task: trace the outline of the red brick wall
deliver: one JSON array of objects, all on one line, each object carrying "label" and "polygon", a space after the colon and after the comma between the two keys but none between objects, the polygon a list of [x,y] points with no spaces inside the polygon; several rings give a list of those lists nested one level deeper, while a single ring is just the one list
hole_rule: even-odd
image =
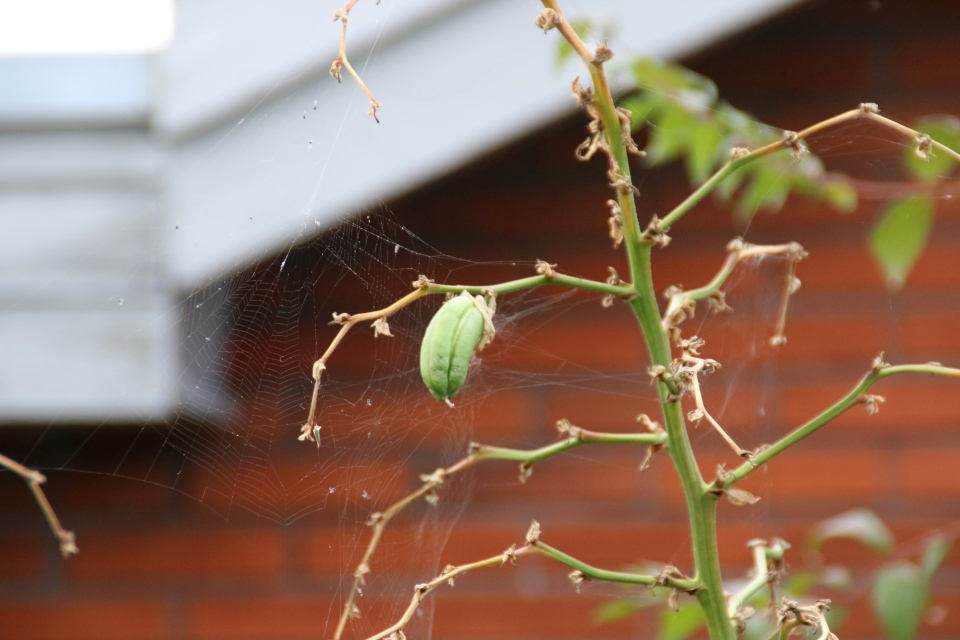
[{"label": "red brick wall", "polygon": [[[107,476],[51,472],[48,492],[61,517],[77,533],[80,555],[62,562],[24,486],[6,475],[0,484],[0,637],[24,639],[314,638],[330,634],[337,613],[339,574],[352,572],[358,549],[342,546],[355,537],[360,513],[341,520],[335,507],[283,527],[242,513],[225,520],[211,514],[216,498],[202,504],[169,488],[173,476],[156,477],[157,485]],[[779,215],[757,217],[748,231],[751,242],[800,241],[811,254],[798,271],[804,287],[792,301],[787,337],[775,367],[742,372],[724,423],[744,447],[756,447],[813,415],[850,389],[880,350],[893,362],[929,361],[960,364],[960,207],[940,201],[934,238],[903,293],[886,293],[865,249],[865,239],[880,203],[866,201],[847,217],[792,200]],[[694,68],[714,78],[726,98],[772,124],[795,129],[865,101],[875,101],[892,117],[906,121],[925,112],[960,112],[960,76],[956,63],[960,8],[950,1],[851,1],[814,3],[688,61]],[[876,417],[856,409],[762,471],[747,485],[764,499],[756,507],[720,507],[720,548],[729,576],[748,569],[747,539],[778,536],[799,545],[814,522],[858,505],[876,510],[902,541],[960,519],[960,388],[948,381],[900,377],[876,387],[888,399]],[[571,152],[584,133],[579,115],[463,169],[436,184],[389,204],[397,219],[443,252],[473,260],[550,260],[566,272],[603,279],[608,264],[621,266],[606,237],[602,161],[579,166]],[[441,566],[492,555],[521,540],[532,517],[542,521],[547,542],[596,565],[613,568],[642,559],[690,567],[684,510],[675,476],[664,455],[644,474],[635,473],[643,452],[610,447],[539,463],[527,485],[517,484],[514,464],[492,462],[476,471],[474,496],[439,559]],[[438,593],[434,629],[436,638],[651,636],[651,613],[599,630],[591,626],[598,592],[577,596],[565,577],[567,569],[525,558],[518,568],[461,578],[454,589]],[[483,365],[544,374],[556,364],[545,353],[616,377],[646,368],[642,348],[627,310],[589,303],[545,323],[522,317],[513,331],[529,340],[529,348],[492,352]],[[513,387],[488,399],[477,412],[474,440],[529,447],[553,441],[553,422],[562,416],[588,429],[629,429],[637,412],[656,410],[646,386],[612,396],[572,387]],[[674,244],[656,255],[656,286],[703,283],[718,267],[726,242],[740,231],[726,212],[707,201],[674,228]],[[376,498],[380,509],[439,463],[442,438],[411,435],[399,441],[406,448],[381,464],[404,466]],[[331,311],[363,311],[363,292],[329,299],[317,280],[316,325],[302,328],[301,377],[333,333],[324,323]],[[960,635],[960,551],[953,551],[936,581],[936,601],[949,612],[940,624],[923,627],[927,638]],[[670,168],[640,177],[642,216],[665,212],[688,188],[681,172]],[[308,475],[313,464],[290,437],[279,438],[270,455],[280,478],[273,500],[285,500],[284,481]],[[282,369],[259,349],[233,358],[232,383],[239,386]],[[365,337],[351,341],[352,356],[335,362],[341,374],[363,380],[368,356],[386,357]],[[845,562],[864,580],[877,560],[853,544],[830,543],[827,560]],[[736,461],[704,425],[694,436],[705,469]],[[302,288],[323,259],[306,246],[293,257],[283,278]],[[841,637],[874,637],[879,633],[860,596]],[[0,449],[17,457],[37,439],[37,427],[9,428],[0,436]],[[73,451],[91,431],[73,427],[44,432],[44,445]],[[527,275],[529,270],[488,264],[456,275],[486,282]],[[96,431],[98,445],[121,451],[132,427]],[[410,517],[387,534],[395,540],[416,539],[418,517]],[[296,433],[300,408],[285,414],[257,416]],[[150,466],[149,445],[127,459],[130,476]],[[834,153],[828,161],[867,171],[872,163]],[[760,397],[767,414],[758,424],[750,402]],[[799,548],[789,556],[794,567],[803,565]],[[729,345],[720,360],[736,358]],[[401,557],[390,562],[406,572]]]}]

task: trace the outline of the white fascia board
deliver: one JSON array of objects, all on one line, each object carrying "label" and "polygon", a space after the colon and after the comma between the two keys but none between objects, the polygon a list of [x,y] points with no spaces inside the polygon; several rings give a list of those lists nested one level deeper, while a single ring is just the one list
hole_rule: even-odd
[{"label": "white fascia board", "polygon": [[[158,59],[154,128],[169,139],[177,139],[220,124],[226,119],[246,112],[265,99],[269,101],[297,85],[326,74],[339,49],[341,25],[332,20],[335,9],[342,8],[346,0],[189,0],[178,3],[176,37],[173,47]],[[370,0],[362,0],[351,12],[348,47],[366,53],[377,43],[404,36],[413,38],[419,26],[461,5],[468,4],[466,0],[385,0],[378,6]]]},{"label": "white fascia board", "polygon": [[95,131],[10,133],[0,134],[0,217],[5,223],[0,239],[0,349],[5,365],[0,371],[0,419],[6,422],[157,421],[174,414],[182,365],[177,362],[179,312],[175,295],[163,274],[164,254],[157,226],[157,210],[161,200],[163,158],[144,131]]},{"label": "white fascia board", "polygon": [[[448,10],[386,40],[393,19],[386,15],[379,37],[385,41],[368,56],[353,36],[396,0],[386,0],[365,15],[356,10],[350,21],[352,58],[382,106],[379,126],[366,115],[367,99],[347,76],[340,85],[324,74],[293,89],[268,95],[260,88],[261,102],[234,121],[172,145],[177,158],[170,178],[169,267],[182,286],[197,287],[228,270],[275,253],[346,216],[410,190],[573,110],[568,81],[576,74],[572,66],[561,75],[553,70],[558,34],[545,35],[532,24],[539,4],[502,0],[468,3],[442,3]],[[792,5],[796,0],[678,0],[660,3],[613,0],[604,4],[604,14],[617,18],[623,47],[668,59],[691,52]],[[192,130],[204,119],[198,99],[192,124],[186,108],[177,111],[174,99],[167,117],[158,111],[158,123],[167,122],[169,134]],[[326,71],[339,39],[338,26],[309,34],[310,43],[334,42],[320,63]],[[595,1],[564,2],[568,16],[586,15],[599,20]],[[397,11],[416,3],[397,3]]]},{"label": "white fascia board", "polygon": [[151,59],[145,56],[120,55],[114,56],[35,57],[0,58],[0,129],[38,129],[55,127],[141,127],[147,123],[150,110],[151,91],[150,84]]}]

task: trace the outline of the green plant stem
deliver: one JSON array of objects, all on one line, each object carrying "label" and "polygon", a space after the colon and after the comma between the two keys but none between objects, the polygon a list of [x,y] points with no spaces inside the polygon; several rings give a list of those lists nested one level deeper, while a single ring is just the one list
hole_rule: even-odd
[{"label": "green plant stem", "polygon": [[755,160],[781,148],[771,149],[767,146],[736,159],[731,159],[725,164],[705,182],[662,219],[661,224],[663,230],[667,231],[681,218],[722,182],[741,167]]},{"label": "green plant stem", "polygon": [[521,450],[482,445],[477,448],[475,454],[478,459],[485,459],[508,460],[529,463],[534,463],[585,444],[643,444],[652,445],[665,443],[667,439],[666,434],[656,433],[622,434],[587,432],[589,434],[574,438],[568,438],[553,444],[531,450]]},{"label": "green plant stem", "polygon": [[658,576],[626,572],[611,571],[597,568],[587,564],[544,543],[538,541],[531,546],[538,552],[560,563],[575,569],[581,573],[585,579],[652,586],[656,585],[686,591],[694,590],[700,585],[696,580],[686,579],[662,575]]},{"label": "green plant stem", "polygon": [[863,394],[877,381],[888,376],[906,373],[914,373],[960,377],[960,369],[945,367],[934,364],[908,365],[888,366],[873,370],[864,377],[855,388],[839,401],[817,416],[767,448],[757,453],[751,461],[742,465],[718,479],[717,487],[721,489],[728,488],[779,454],[816,431],[852,407],[861,403]]},{"label": "green plant stem", "polygon": [[[627,149],[621,136],[620,122],[601,63],[595,63],[593,56],[563,17],[556,0],[541,0],[544,6],[554,11],[560,19],[557,27],[577,52],[589,70],[594,88],[593,102],[602,122],[611,164],[608,174],[622,184],[615,185],[622,219],[622,228],[631,277],[636,296],[628,300],[638,319],[648,350],[652,365],[668,370],[672,360],[669,338],[662,324],[652,280],[651,258],[652,240],[641,235],[631,180]],[[727,614],[717,545],[716,514],[717,496],[707,490],[691,447],[680,402],[675,396],[679,392],[675,383],[660,377],[657,384],[668,440],[668,449],[681,480],[688,508],[698,588],[695,594],[704,612],[711,640],[735,640],[735,630]]]},{"label": "green plant stem", "polygon": [[588,290],[620,297],[632,296],[634,290],[629,284],[613,285],[557,273],[552,276],[541,275],[529,277],[492,285],[454,285],[430,283],[425,289],[427,293],[458,293],[465,291],[475,295],[481,294],[486,290],[493,290],[500,294],[526,289],[547,285],[555,285]]},{"label": "green plant stem", "polygon": [[756,576],[738,592],[731,596],[728,608],[728,613],[731,617],[758,592],[771,582],[775,575],[769,570],[767,560],[769,558],[778,561],[782,559],[785,549],[777,542],[771,547],[767,547],[763,541],[753,541],[754,572]]}]

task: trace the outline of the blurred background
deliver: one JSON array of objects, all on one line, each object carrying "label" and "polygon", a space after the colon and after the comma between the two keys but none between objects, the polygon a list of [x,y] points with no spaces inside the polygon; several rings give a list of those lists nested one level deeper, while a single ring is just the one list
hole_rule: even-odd
[{"label": "blurred background", "polygon": [[[398,298],[420,272],[447,282],[494,282],[530,275],[536,258],[558,263],[565,273],[604,280],[610,263],[625,272],[609,245],[603,160],[581,165],[572,156],[586,125],[568,92],[577,65],[557,63],[556,33],[545,36],[532,25],[538,2],[445,0],[360,2],[349,17],[348,55],[381,104],[379,125],[366,115],[367,99],[350,78],[339,85],[327,74],[341,37],[332,2],[145,1],[46,4],[39,33],[15,2],[0,10],[0,218],[0,452],[47,475],[47,494],[63,524],[76,533],[80,554],[64,560],[25,484],[12,473],[0,473],[0,636],[22,639],[330,638],[367,534],[366,517],[418,486],[416,477],[461,456],[469,440],[527,448],[550,443],[560,417],[592,430],[634,430],[636,413],[657,411],[644,375],[646,358],[626,308],[603,309],[589,296],[573,296],[568,307],[532,295],[503,313],[504,351],[483,358],[487,368],[455,417],[428,404],[416,381],[417,337],[433,306],[397,318],[397,344],[355,335],[333,370],[320,447],[296,442],[311,390],[310,367],[332,338],[330,312],[369,310]],[[865,242],[878,213],[905,184],[895,161],[908,147],[880,130],[850,129],[810,143],[830,166],[857,178],[860,206],[850,214],[791,197],[778,214],[745,220],[719,201],[706,200],[675,228],[673,245],[656,256],[656,286],[699,286],[717,271],[732,236],[773,243],[799,241],[811,254],[798,268],[804,289],[792,299],[786,345],[776,355],[735,319],[701,326],[731,372],[707,392],[728,431],[747,449],[772,441],[848,392],[881,350],[889,362],[960,362],[960,212],[949,196],[939,197],[933,236],[902,291],[887,289]],[[868,101],[903,123],[929,113],[960,113],[959,6],[944,0],[642,2],[564,3],[565,12],[611,28],[613,49],[678,61],[715,81],[723,98],[764,122],[795,130]],[[905,558],[933,528],[955,533],[960,509],[960,413],[951,381],[899,378],[876,387],[888,399],[877,416],[856,409],[750,481],[760,505],[721,508],[721,555],[730,576],[750,569],[749,538],[779,536],[795,544],[794,567],[843,562],[853,583],[833,596],[848,607],[841,638],[879,637],[864,586],[883,558],[852,542],[829,542],[820,558],[802,547],[817,522],[853,507],[870,507],[890,525]],[[418,504],[382,553],[390,577],[371,584],[369,612],[344,637],[366,637],[396,618],[413,585],[443,566],[501,553],[538,518],[550,544],[601,567],[614,568],[647,561],[690,569],[685,511],[672,468],[664,457],[638,475],[644,451],[594,450],[540,463],[524,486],[512,465],[492,463],[450,489],[437,514]],[[625,595],[614,589],[572,590],[564,568],[527,558],[511,573],[468,576],[438,596],[416,633],[446,638],[650,636],[660,614],[649,609],[598,628],[598,610]],[[960,556],[954,551],[937,575],[922,637],[960,635]],[[637,163],[641,218],[671,209],[691,188],[679,162],[650,170]],[[705,471],[737,462],[705,426],[694,433]],[[767,297],[732,306],[760,323],[778,307]],[[780,272],[754,271],[741,284],[747,291]]]}]

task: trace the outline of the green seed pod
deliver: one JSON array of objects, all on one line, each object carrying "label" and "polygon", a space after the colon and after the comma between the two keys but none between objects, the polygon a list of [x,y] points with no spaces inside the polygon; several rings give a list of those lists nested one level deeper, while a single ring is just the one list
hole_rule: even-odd
[{"label": "green seed pod", "polygon": [[483,315],[469,295],[460,295],[446,302],[433,317],[426,330],[421,347],[420,363],[422,377],[431,394],[439,400],[448,402],[459,391],[465,380],[471,358],[484,331],[485,322]]}]

